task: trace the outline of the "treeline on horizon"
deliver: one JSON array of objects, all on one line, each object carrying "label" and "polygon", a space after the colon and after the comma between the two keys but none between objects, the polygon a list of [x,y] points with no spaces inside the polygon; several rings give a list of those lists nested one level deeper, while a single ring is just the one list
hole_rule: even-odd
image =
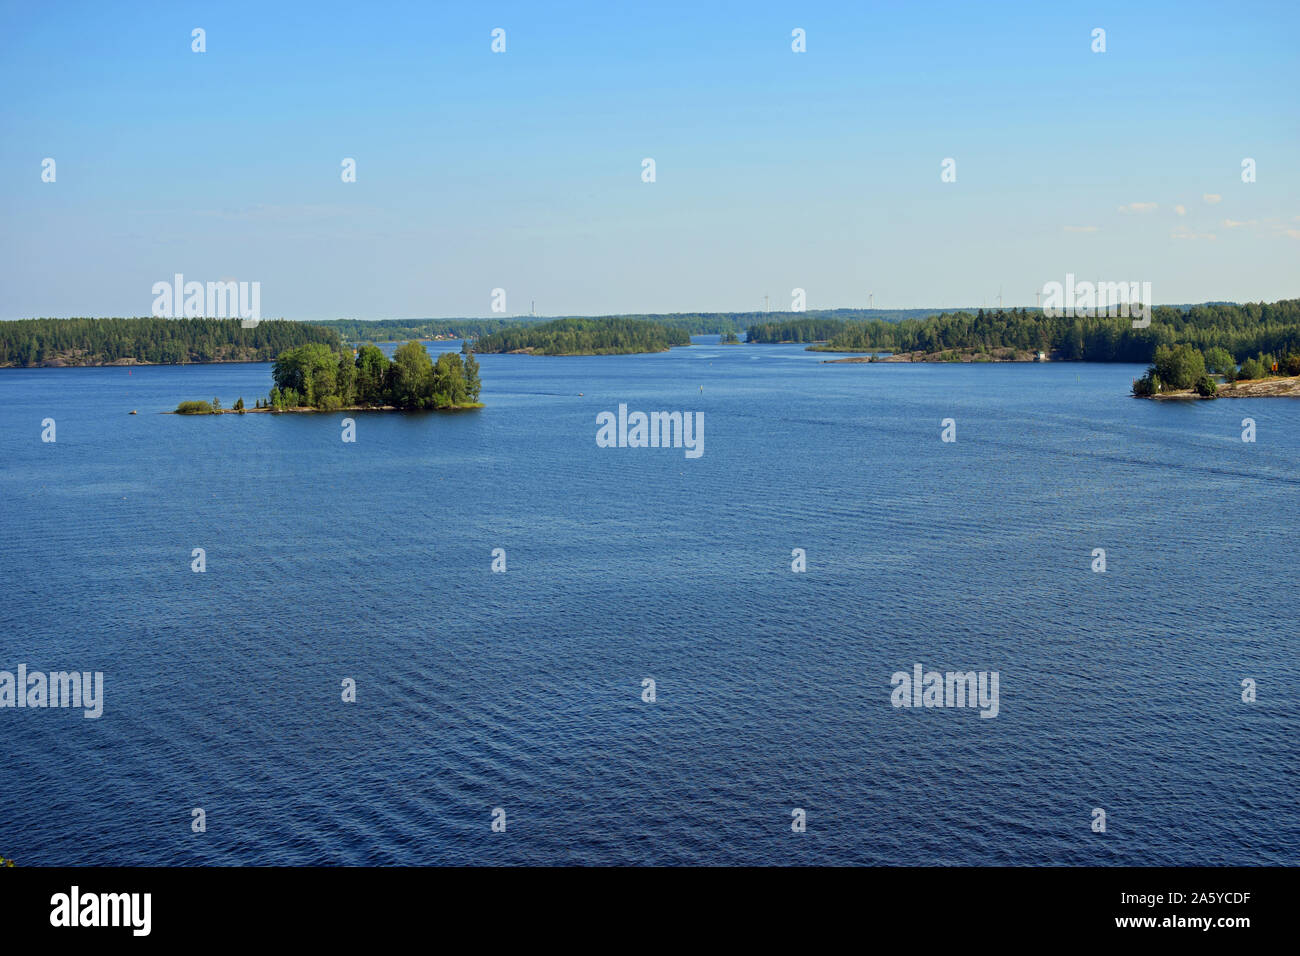
[{"label": "treeline on horizon", "polygon": [[552,355],[580,355],[625,354],[664,351],[671,347],[690,345],[690,333],[684,329],[634,318],[607,318],[591,319],[569,318],[508,328],[480,338],[473,344],[474,351],[482,353],[502,353],[528,349],[537,354]]},{"label": "treeline on horizon", "polygon": [[[919,321],[947,314],[941,309],[830,309],[826,310],[809,310],[799,313],[784,313],[781,319],[772,320],[770,314],[758,314],[759,321],[747,325],[747,341],[764,344],[825,342],[854,324],[888,323],[895,324],[910,320]],[[951,313],[968,312],[972,310],[946,310]]]},{"label": "treeline on horizon", "polygon": [[316,321],[310,324],[334,330],[345,342],[393,342],[437,338],[473,339],[506,328],[535,321],[528,317],[490,319],[402,319],[368,320],[341,319]]},{"label": "treeline on horizon", "polygon": [[356,342],[438,338],[478,339],[507,329],[520,328],[568,319],[596,320],[601,319],[621,319],[652,322],[685,331],[691,335],[710,334],[742,331],[751,319],[743,314],[714,313],[660,315],[638,314],[600,316],[552,316],[546,317],[520,316],[500,319],[490,318],[419,319],[409,320],[323,320],[312,324],[336,330],[345,341]]},{"label": "treeline on horizon", "polygon": [[35,319],[0,322],[0,365],[26,367],[48,364],[69,365],[105,365],[128,359],[150,364],[177,364],[231,361],[265,362],[274,360],[285,349],[315,342],[335,349],[341,344],[335,331],[310,324],[281,320],[264,320],[253,328],[243,328],[239,319],[167,318],[144,317],[140,318],[95,318]]},{"label": "treeline on horizon", "polygon": [[[826,343],[816,348],[845,352],[941,352],[954,349],[1044,351],[1059,359],[1104,362],[1151,362],[1160,345],[1189,344],[1201,351],[1223,347],[1239,362],[1258,355],[1288,355],[1300,348],[1300,299],[1268,303],[1155,306],[1150,327],[1135,330],[1129,317],[1047,317],[1038,309],[1019,308],[936,313],[931,310],[818,310],[772,320],[770,312],[580,317],[531,321],[513,319],[433,320],[429,322],[335,320],[329,324],[266,320],[247,330],[238,319],[88,318],[0,321],[0,366],[99,365],[133,361],[155,365],[233,361],[268,362],[287,349],[315,343],[339,349],[344,341],[407,340],[441,334],[476,340],[477,352],[505,352],[529,348],[540,354],[610,354],[660,351],[690,342],[689,335],[740,330],[747,318],[749,342]],[[910,311],[927,317],[896,318]]]},{"label": "treeline on horizon", "polygon": [[1190,345],[1201,351],[1222,347],[1238,361],[1260,354],[1287,354],[1300,348],[1300,298],[1272,303],[1221,304],[1153,307],[1149,327],[1134,329],[1130,317],[1048,317],[1036,308],[947,313],[923,320],[844,322],[815,318],[751,327],[749,341],[826,342],[818,350],[864,352],[912,352],[935,353],[956,349],[1042,351],[1062,360],[1102,362],[1151,362],[1159,346]]},{"label": "treeline on horizon", "polygon": [[[648,313],[637,313],[591,316],[518,316],[507,318],[467,318],[366,320],[344,319],[322,320],[311,323],[337,331],[343,340],[351,342],[388,341],[442,337],[465,339],[481,338],[506,329],[547,323],[565,319],[619,319],[650,322],[686,331],[691,335],[738,333],[772,318],[772,312],[748,312]],[[942,309],[828,309],[799,313],[801,317],[824,316],[842,320],[873,320],[896,321],[907,318],[921,318],[941,314]]]}]

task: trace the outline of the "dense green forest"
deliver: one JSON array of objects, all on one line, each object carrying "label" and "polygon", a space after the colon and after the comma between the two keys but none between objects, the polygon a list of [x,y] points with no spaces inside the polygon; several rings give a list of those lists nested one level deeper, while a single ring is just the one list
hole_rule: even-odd
[{"label": "dense green forest", "polygon": [[333,331],[302,323],[277,320],[262,321],[254,328],[242,328],[239,319],[170,319],[150,318],[101,318],[37,319],[0,322],[0,366],[83,365],[104,365],[116,363],[175,364],[229,361],[260,362],[270,361],[287,348],[315,342],[334,348],[339,340]]},{"label": "dense green forest", "polygon": [[583,319],[571,318],[509,328],[481,338],[474,344],[474,350],[483,353],[497,353],[529,350],[536,354],[555,355],[587,355],[639,353],[664,351],[673,346],[690,345],[690,336],[686,330],[638,319],[618,318]]},{"label": "dense green forest", "polygon": [[1221,347],[1239,361],[1261,354],[1287,354],[1300,348],[1300,300],[1285,300],[1274,303],[1220,304],[1185,307],[1161,306],[1153,308],[1150,327],[1135,330],[1129,317],[1049,318],[1038,311],[1025,309],[948,313],[924,320],[851,323],[835,334],[825,346],[814,346],[814,350],[868,352],[938,352],[956,348],[1042,350],[1057,359],[1100,362],[1151,362],[1159,346],[1189,345],[1200,351]]},{"label": "dense green forest", "polygon": [[342,408],[391,406],[406,409],[442,409],[477,406],[480,393],[479,364],[470,351],[463,358],[455,352],[444,352],[435,362],[421,343],[413,340],[397,348],[391,361],[375,344],[362,345],[354,358],[350,350],[340,352],[316,343],[283,351],[276,360],[272,371],[274,386],[268,398],[269,407],[279,410],[308,407],[330,410]]},{"label": "dense green forest", "polygon": [[684,331],[689,335],[718,334],[741,331],[745,326],[735,313],[675,313],[673,314],[630,314],[614,316],[603,316],[591,318],[615,318],[650,322],[670,328]]},{"label": "dense green forest", "polygon": [[944,314],[938,309],[908,309],[896,310],[874,309],[833,309],[781,313],[781,318],[773,319],[770,313],[758,314],[748,328],[748,342],[761,344],[825,342],[854,324],[881,323],[891,324],[909,320],[917,321]]},{"label": "dense green forest", "polygon": [[825,342],[843,331],[850,325],[845,319],[822,317],[810,317],[794,318],[798,313],[790,313],[790,318],[751,325],[747,331],[747,342],[760,344]]}]

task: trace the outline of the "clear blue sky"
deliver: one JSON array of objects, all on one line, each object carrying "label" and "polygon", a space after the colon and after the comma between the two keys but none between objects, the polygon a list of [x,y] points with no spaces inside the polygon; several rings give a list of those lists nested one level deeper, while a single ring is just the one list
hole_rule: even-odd
[{"label": "clear blue sky", "polygon": [[[489,315],[491,290],[505,287],[509,313],[576,314],[724,310],[789,307],[791,288],[805,288],[808,307],[912,307],[992,303],[1033,304],[1035,291],[1070,272],[1087,279],[1151,281],[1155,302],[1279,299],[1300,294],[1300,3],[1141,3],[422,3],[3,3],[0,28],[0,317],[149,314],[152,284],[181,271],[189,280],[260,280],[263,315],[303,319]],[[342,158],[357,159],[357,183],[340,181]],[[957,183],[939,181],[943,158],[957,160]],[[206,29],[207,53],[191,53],[192,28]],[[1242,158],[1257,160],[1257,183],[1241,182]],[[491,30],[507,30],[507,52],[491,53]],[[655,158],[657,182],[641,182],[642,158]],[[793,28],[807,31],[807,53],[791,52]],[[1105,28],[1107,53],[1091,52],[1093,28]],[[41,182],[43,158],[56,159],[57,182]]]}]

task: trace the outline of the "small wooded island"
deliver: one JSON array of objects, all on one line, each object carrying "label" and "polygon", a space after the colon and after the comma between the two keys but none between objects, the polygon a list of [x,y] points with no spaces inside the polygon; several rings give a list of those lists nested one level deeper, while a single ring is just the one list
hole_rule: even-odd
[{"label": "small wooded island", "polygon": [[435,363],[422,344],[414,340],[397,348],[391,361],[373,344],[363,345],[354,356],[349,349],[339,352],[323,344],[310,344],[280,352],[273,369],[274,386],[265,402],[259,399],[254,409],[244,408],[242,397],[232,409],[222,409],[219,402],[181,402],[175,414],[217,414],[254,412],[292,412],[432,409],[453,410],[484,407],[478,400],[480,395],[479,364],[466,346],[464,357],[454,352],[441,353]]},{"label": "small wooded island", "polygon": [[666,351],[675,346],[691,345],[689,332],[685,329],[645,320],[610,317],[597,319],[567,318],[504,329],[482,337],[474,343],[474,351],[481,353],[508,353],[561,356],[631,354]]},{"label": "small wooded island", "polygon": [[1300,396],[1300,350],[1282,357],[1266,354],[1245,358],[1239,365],[1231,352],[1218,346],[1202,350],[1191,345],[1157,346],[1153,363],[1143,377],[1133,382],[1132,393],[1135,397],[1157,399],[1208,399],[1238,397]]}]

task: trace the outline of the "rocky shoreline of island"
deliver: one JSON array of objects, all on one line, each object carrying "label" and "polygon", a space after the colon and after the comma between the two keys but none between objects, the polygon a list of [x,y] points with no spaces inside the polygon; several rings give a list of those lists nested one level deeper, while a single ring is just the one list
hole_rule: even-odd
[{"label": "rocky shoreline of island", "polygon": [[[291,407],[215,408],[205,410],[180,410],[164,411],[159,414],[189,416],[202,415],[283,414],[306,413],[419,411],[460,411],[484,408],[484,402],[470,403],[428,407],[423,409],[390,405],[376,406],[342,406],[329,408],[306,406]],[[134,410],[129,414],[137,414]]]},{"label": "rocky shoreline of island", "polygon": [[[999,348],[988,350],[980,350],[972,348],[960,348],[935,351],[914,351],[884,354],[858,355],[845,358],[822,360],[822,364],[899,363],[948,363],[952,364],[975,363],[1033,363],[1053,361],[1053,356],[1040,351]],[[833,351],[837,350],[809,348],[808,351]]]},{"label": "rocky shoreline of island", "polygon": [[1219,382],[1213,394],[1201,394],[1195,389],[1165,390],[1158,394],[1136,396],[1157,401],[1169,401],[1210,400],[1221,398],[1300,397],[1300,376]]}]

